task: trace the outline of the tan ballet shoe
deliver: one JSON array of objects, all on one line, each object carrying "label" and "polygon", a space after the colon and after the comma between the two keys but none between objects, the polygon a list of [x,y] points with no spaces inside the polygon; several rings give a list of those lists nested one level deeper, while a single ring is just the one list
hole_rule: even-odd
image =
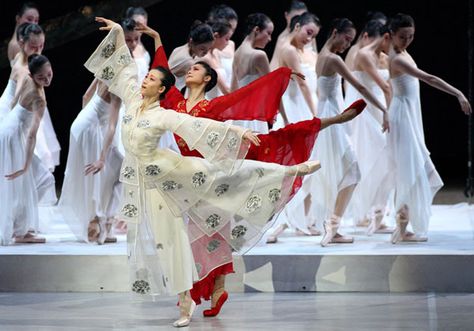
[{"label": "tan ballet shoe", "polygon": [[330,243],[339,244],[350,244],[354,243],[354,237],[344,236],[338,233],[336,233],[336,234],[332,239],[330,242]]},{"label": "tan ballet shoe", "polygon": [[299,177],[311,174],[315,172],[321,168],[321,165],[319,161],[307,161],[297,165],[289,167],[287,174],[291,176],[297,176]]},{"label": "tan ballet shoe", "polygon": [[180,294],[180,300],[179,304],[180,310],[180,318],[173,323],[174,328],[175,327],[185,327],[189,325],[193,314],[196,308],[196,304],[189,295],[184,296],[184,298],[181,298],[182,294]]},{"label": "tan ballet shoe", "polygon": [[406,230],[408,223],[408,219],[404,217],[399,213],[397,213],[396,224],[397,224],[395,229],[392,234],[391,239],[392,244],[396,244],[400,242],[405,237],[409,235],[410,234],[407,234]]},{"label": "tan ballet shoe", "polygon": [[37,244],[41,244],[46,243],[46,239],[42,237],[38,237],[30,233],[25,234],[27,235],[15,237],[15,243],[22,243]]}]

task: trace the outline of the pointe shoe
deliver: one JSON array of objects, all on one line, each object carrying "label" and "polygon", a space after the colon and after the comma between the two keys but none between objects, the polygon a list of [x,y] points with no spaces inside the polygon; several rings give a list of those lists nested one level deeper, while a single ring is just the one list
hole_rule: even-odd
[{"label": "pointe shoe", "polygon": [[309,226],[308,229],[309,232],[311,236],[321,236],[322,234],[322,232],[317,229],[316,228],[314,225],[313,226]]},{"label": "pointe shoe", "polygon": [[278,239],[277,236],[271,235],[267,237],[266,242],[268,244],[272,244],[277,243]]},{"label": "pointe shoe", "polygon": [[331,218],[329,221],[325,221],[324,224],[324,234],[320,244],[321,244],[322,247],[326,247],[333,239],[336,235],[338,227],[339,227],[339,223],[338,221]]},{"label": "pointe shoe", "polygon": [[98,240],[100,233],[99,219],[96,217],[91,221],[89,222],[88,229],[88,241],[91,242],[95,242]]},{"label": "pointe shoe", "polygon": [[289,167],[288,175],[292,175],[300,177],[303,176],[311,174],[315,172],[321,168],[321,165],[319,161],[307,161],[294,166]]},{"label": "pointe shoe", "polygon": [[224,291],[219,298],[216,303],[215,307],[203,311],[203,316],[206,317],[213,317],[218,315],[223,305],[226,301],[228,298],[228,293],[225,291]]},{"label": "pointe shoe", "polygon": [[15,237],[15,243],[24,243],[37,244],[41,244],[46,243],[46,239],[42,237],[38,237],[30,233],[28,233],[24,236]]},{"label": "pointe shoe", "polygon": [[398,213],[397,215],[396,222],[396,227],[392,234],[391,239],[392,244],[396,244],[403,240],[406,237],[411,235],[407,235],[406,230],[408,223],[408,219],[403,217]]},{"label": "pointe shoe", "polygon": [[354,243],[354,237],[344,236],[338,233],[336,233],[334,237],[331,239],[330,243],[337,244],[350,244]]},{"label": "pointe shoe", "polygon": [[189,325],[193,314],[196,308],[196,304],[190,297],[189,300],[191,300],[191,304],[180,304],[181,317],[173,323],[174,328],[175,327],[185,327]]},{"label": "pointe shoe", "polygon": [[345,113],[353,109],[357,110],[356,111],[356,116],[360,114],[365,108],[367,106],[366,102],[362,99],[359,99],[354,102],[342,112]]}]

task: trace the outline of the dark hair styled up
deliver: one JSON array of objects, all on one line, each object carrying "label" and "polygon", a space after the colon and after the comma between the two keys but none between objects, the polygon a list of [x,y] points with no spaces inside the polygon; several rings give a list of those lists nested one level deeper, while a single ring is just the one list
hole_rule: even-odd
[{"label": "dark hair styled up", "polygon": [[234,20],[238,20],[238,16],[234,9],[224,4],[218,4],[220,5],[213,6],[209,12],[208,15],[208,21],[227,20],[225,21]]},{"label": "dark hair styled up", "polygon": [[257,26],[260,30],[264,30],[267,26],[268,24],[272,22],[270,18],[266,15],[262,13],[254,13],[249,15],[246,19],[245,26],[245,35],[249,35],[254,29]]},{"label": "dark hair styled up", "polygon": [[386,24],[387,22],[387,17],[383,12],[377,11],[368,11],[366,15],[366,21],[376,20],[381,22],[382,24]]},{"label": "dark hair styled up", "polygon": [[368,37],[379,37],[388,32],[389,32],[388,27],[384,24],[382,24],[380,20],[374,19],[375,20],[370,20],[365,26],[361,32],[362,33],[367,33]]},{"label": "dark hair styled up", "polygon": [[194,63],[200,65],[205,69],[206,75],[211,77],[210,81],[206,84],[205,89],[206,93],[207,92],[214,88],[217,84],[218,75],[216,71],[206,62],[202,61],[197,61],[199,62]]},{"label": "dark hair styled up", "polygon": [[26,42],[30,39],[31,35],[39,35],[44,34],[44,32],[42,28],[37,24],[33,23],[23,23],[18,26],[16,33],[17,40],[22,40],[20,41]]},{"label": "dark hair styled up", "polygon": [[292,11],[299,10],[303,10],[307,11],[307,7],[305,3],[302,1],[296,0],[292,0],[287,8],[286,12],[289,13]]},{"label": "dark hair styled up", "polygon": [[125,17],[128,18],[133,18],[133,16],[138,15],[143,16],[146,18],[148,18],[148,14],[146,10],[142,7],[128,7],[125,13]]},{"label": "dark hair styled up", "polygon": [[35,75],[42,67],[44,65],[51,62],[49,60],[46,56],[38,54],[33,54],[28,57],[28,68],[29,70],[31,75]]},{"label": "dark hair styled up", "polygon": [[349,19],[345,18],[337,18],[332,21],[331,27],[329,31],[329,36],[330,38],[334,30],[336,30],[336,33],[344,33],[352,29],[356,30],[355,25]]},{"label": "dark hair styled up", "polygon": [[152,70],[156,70],[163,74],[162,75],[161,83],[165,88],[164,92],[160,94],[160,100],[164,99],[167,93],[175,83],[176,80],[174,75],[172,74],[170,70],[162,66],[158,66],[154,68],[152,68]]},{"label": "dark hair styled up", "polygon": [[121,21],[121,25],[125,33],[126,32],[130,32],[134,31],[137,25],[135,21],[133,19],[129,18],[126,18]]},{"label": "dark hair styled up", "polygon": [[189,35],[189,39],[192,39],[193,44],[201,44],[209,42],[212,42],[214,39],[213,31],[210,25],[209,25],[198,20],[196,20],[191,27]]},{"label": "dark hair styled up", "polygon": [[399,28],[411,27],[415,27],[415,23],[413,18],[410,16],[406,14],[399,13],[389,19],[389,28],[391,32],[397,32]]},{"label": "dark hair styled up", "polygon": [[309,12],[305,12],[305,13],[293,17],[290,22],[290,31],[292,32],[298,22],[301,27],[310,23],[314,23],[316,26],[321,27],[321,23],[318,17],[315,15]]},{"label": "dark hair styled up", "polygon": [[211,22],[207,22],[207,24],[211,26],[213,33],[216,33],[221,37],[227,34],[232,28],[230,24],[227,21],[223,20],[219,20],[217,21]]},{"label": "dark hair styled up", "polygon": [[32,9],[36,9],[39,13],[39,9],[35,2],[26,2],[22,4],[17,13],[17,14],[19,17],[23,16],[23,15],[27,10]]}]

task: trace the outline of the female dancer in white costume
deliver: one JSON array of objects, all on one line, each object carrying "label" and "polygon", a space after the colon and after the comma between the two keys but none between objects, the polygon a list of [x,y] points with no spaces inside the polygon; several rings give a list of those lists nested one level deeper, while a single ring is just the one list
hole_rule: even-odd
[{"label": "female dancer in white costume", "polygon": [[15,18],[16,25],[11,39],[8,44],[8,58],[11,64],[16,56],[21,50],[17,34],[17,30],[20,25],[24,23],[30,23],[39,24],[39,12],[38,8],[33,2],[27,2],[22,4]]},{"label": "female dancer in white costume", "polygon": [[[317,117],[322,117],[317,114],[316,76],[315,69],[317,55],[311,48],[307,47],[318,34],[321,26],[319,19],[313,13],[305,12],[303,14],[292,18],[290,26],[290,34],[283,39],[279,54],[279,67],[289,67],[294,72],[298,72],[304,75],[304,78],[298,77],[291,81],[282,99],[282,106],[272,129],[278,129],[283,127],[288,123],[295,123]],[[310,195],[304,190],[300,190],[291,201],[278,216],[278,225],[274,232],[267,239],[267,243],[276,243],[278,236],[289,227],[295,229],[299,234],[314,235],[321,235],[320,231],[315,228],[315,219],[306,216],[306,211],[311,201]]]},{"label": "female dancer in white costume", "polygon": [[[133,290],[139,293],[180,293],[180,303],[181,317],[173,324],[178,327],[188,325],[195,307],[188,293],[197,274],[181,213],[189,215],[210,233],[223,229],[230,224],[232,229],[230,233],[223,231],[224,236],[232,246],[238,250],[258,240],[260,231],[268,219],[286,200],[289,189],[295,176],[308,174],[318,170],[319,162],[310,162],[293,167],[289,167],[237,159],[244,156],[248,142],[259,144],[258,138],[248,130],[202,118],[196,118],[159,107],[160,94],[167,92],[174,82],[172,74],[163,68],[152,69],[145,79],[140,90],[137,83],[136,68],[128,52],[120,25],[102,18],[95,19],[108,25],[100,29],[111,31],[87,62],[86,67],[109,86],[110,92],[119,96],[126,104],[127,113],[124,117],[122,127],[126,154],[121,173],[124,189],[123,215],[129,220],[130,264],[135,268]],[[171,130],[204,155],[210,162],[199,158],[183,157],[169,150],[155,148],[164,130]],[[235,224],[234,215],[239,221]]]},{"label": "female dancer in white costume", "polygon": [[284,30],[279,34],[274,50],[270,64],[270,69],[274,70],[280,67],[280,54],[282,47],[286,44],[287,40],[286,39],[289,35],[291,31],[290,24],[293,17],[301,15],[307,11],[307,7],[305,3],[301,1],[296,0],[292,0],[288,9],[284,14],[286,22],[286,26]]},{"label": "female dancer in white costume", "polygon": [[[325,233],[321,241],[321,246],[326,246],[330,243],[353,243],[353,238],[343,236],[337,233],[341,220],[350,201],[353,192],[360,179],[360,172],[355,154],[350,141],[345,127],[333,126],[319,135],[317,148],[313,149],[312,158],[323,158],[325,166],[321,173],[310,177],[303,183],[303,187],[315,197],[311,202],[310,215],[321,223],[324,219],[324,229]],[[383,112],[383,130],[388,129],[388,125],[386,109],[373,95],[370,91],[353,76],[338,54],[344,52],[350,45],[354,38],[356,33],[353,23],[347,19],[334,19],[330,32],[330,36],[319,54],[316,66],[316,71],[318,78],[319,116],[324,117],[333,116],[338,113],[343,103],[341,77],[345,79],[357,89],[361,95]]]},{"label": "female dancer in white costume", "polygon": [[[443,184],[430,158],[424,140],[424,135],[422,123],[419,87],[420,80],[442,91],[457,97],[463,112],[467,114],[471,114],[471,106],[462,92],[435,76],[418,69],[416,63],[406,50],[413,40],[415,31],[415,26],[413,18],[404,14],[396,14],[389,25],[391,36],[391,47],[389,55],[390,74],[393,91],[393,97],[389,110],[391,126],[391,130],[388,136],[388,145],[390,156],[393,160],[395,187],[395,209],[397,213],[397,227],[392,236],[392,243],[403,241],[413,242],[426,241],[432,200],[435,194]],[[415,233],[408,233],[406,229],[409,221]]]},{"label": "female dancer in white costume", "polygon": [[169,58],[169,66],[171,71],[176,78],[176,86],[179,90],[185,87],[185,76],[188,71],[196,60],[196,57],[204,57],[211,48],[214,42],[214,34],[211,27],[207,24],[197,21],[192,25],[187,43],[174,49]]},{"label": "female dancer in white costume", "polygon": [[[235,53],[233,66],[232,83],[232,92],[246,85],[270,72],[269,60],[266,54],[263,50],[271,40],[271,36],[274,28],[272,22],[269,17],[261,13],[255,13],[248,16],[246,22],[246,37]],[[233,125],[238,125],[252,130],[253,132],[262,133],[268,133],[268,125],[266,122],[254,120],[255,121],[233,121]]]},{"label": "female dancer in white costume", "polygon": [[[368,234],[370,235],[375,232],[382,233],[392,233],[382,222],[390,194],[393,188],[387,183],[390,183],[391,170],[389,166],[386,135],[379,129],[383,123],[382,113],[374,105],[369,104],[366,111],[357,122],[352,123],[350,135],[361,173],[361,179],[354,192],[350,208],[356,224],[361,224],[365,219],[369,220]],[[364,29],[365,39],[372,40],[370,44],[361,48],[357,53],[353,63],[354,67],[352,73],[357,80],[370,90],[380,103],[386,106],[391,102],[391,89],[388,79],[388,69],[379,69],[385,62],[390,44],[390,38],[387,27],[378,20],[372,20],[367,23]],[[349,84],[355,92],[352,96],[346,95],[345,102],[348,103],[352,100],[360,99],[360,93]],[[367,148],[367,142],[370,142],[371,148]]]},{"label": "female dancer in white costume", "polygon": [[[127,37],[126,38],[132,39],[128,42],[129,48],[133,50],[132,54],[134,59],[137,64],[138,70],[138,76],[141,82],[148,72],[150,66],[151,58],[149,52],[145,48],[142,42],[141,37],[141,33],[139,33],[138,43],[135,47],[131,47],[130,42],[135,39],[135,35]],[[131,19],[137,23],[138,26],[142,24],[146,26],[148,21],[148,14],[143,7],[129,7],[126,12],[125,17]]]},{"label": "female dancer in white costume", "polygon": [[15,243],[44,243],[46,239],[35,236],[29,230],[37,230],[39,226],[38,211],[39,191],[35,189],[37,182],[36,175],[45,178],[50,178],[48,187],[54,191],[54,179],[51,174],[33,154],[36,141],[36,134],[46,106],[44,88],[50,85],[53,74],[51,66],[47,58],[41,55],[33,54],[28,59],[28,66],[30,73],[17,83],[21,88],[21,93],[15,106],[5,117],[0,125],[0,153],[2,157],[0,161],[0,207],[2,211],[0,215],[0,245],[9,245],[14,237]]},{"label": "female dancer in white costume", "polygon": [[[22,93],[22,82],[29,76],[28,61],[28,57],[33,54],[40,54],[44,45],[44,35],[43,31],[38,25],[29,23],[24,23],[17,28],[19,37],[21,52],[17,54],[10,75],[10,80],[15,86],[15,94],[12,98],[11,94],[5,99],[10,99],[10,104],[3,116],[4,120],[8,116],[9,110],[15,106]],[[47,154],[40,152],[45,150],[45,132],[40,130],[46,126],[42,126],[45,121],[45,116],[47,116],[47,105],[43,115],[36,136],[34,153],[35,153],[34,163],[42,163],[42,166],[33,166],[32,169],[36,185],[39,202],[42,205],[51,205],[57,202],[56,192],[54,188],[55,182],[54,177],[42,172],[43,168],[50,169],[50,165],[46,156]],[[42,148],[37,145],[43,143]],[[46,120],[47,123],[51,124],[51,122]],[[45,230],[43,225],[41,230]]]},{"label": "female dancer in white costume", "polygon": [[[17,27],[17,38],[20,49],[12,62],[12,73],[9,79],[17,82],[24,75],[28,73],[27,66],[27,60],[28,56],[34,53],[40,54],[43,50],[45,38],[44,32],[39,25],[32,23],[24,23]],[[60,146],[53,127],[49,113],[48,108],[46,108],[37,134],[37,140],[35,149],[35,153],[41,160],[48,169],[53,173],[55,166],[59,164],[59,160]],[[15,94],[19,94],[19,87],[17,83],[15,86]]]},{"label": "female dancer in white costume", "polygon": [[[238,16],[234,9],[224,4],[222,4],[212,7],[208,15],[208,22],[225,22],[231,25],[231,33],[229,37],[230,39],[235,31],[237,27],[238,21]],[[232,82],[232,77],[233,71],[232,67],[234,59],[235,47],[235,43],[231,40],[229,40],[225,48],[221,51],[216,52],[219,54],[221,67],[225,73],[224,78],[226,86],[230,87]]]},{"label": "female dancer in white costume", "polygon": [[222,59],[222,51],[228,46],[230,38],[233,33],[232,26],[225,21],[219,21],[215,22],[208,22],[212,29],[214,34],[214,41],[212,46],[208,53],[201,59],[208,63],[218,74],[218,84],[207,93],[207,98],[212,99],[222,95],[230,93],[230,86],[228,83],[227,73],[221,61]]}]

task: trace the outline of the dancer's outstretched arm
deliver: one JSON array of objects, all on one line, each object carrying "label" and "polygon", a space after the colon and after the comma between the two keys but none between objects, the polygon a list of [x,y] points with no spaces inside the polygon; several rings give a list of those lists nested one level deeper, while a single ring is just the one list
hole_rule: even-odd
[{"label": "dancer's outstretched arm", "polygon": [[391,64],[392,68],[396,69],[403,73],[410,75],[417,78],[430,85],[446,93],[456,96],[460,104],[462,111],[466,114],[471,114],[472,110],[471,106],[469,102],[462,92],[438,77],[428,73],[414,66],[400,56],[396,56],[393,60]]}]

